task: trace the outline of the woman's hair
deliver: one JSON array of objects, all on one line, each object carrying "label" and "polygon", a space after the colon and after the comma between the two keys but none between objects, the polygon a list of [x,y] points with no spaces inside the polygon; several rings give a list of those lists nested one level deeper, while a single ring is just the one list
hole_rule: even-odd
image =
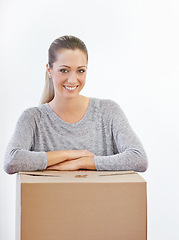
[{"label": "woman's hair", "polygon": [[[88,60],[88,52],[86,46],[83,41],[82,41],[78,38],[74,36],[68,35],[66,35],[58,38],[52,42],[48,51],[48,63],[50,68],[53,68],[53,63],[56,62],[57,58],[57,52],[61,49],[69,49],[73,50],[78,49],[82,51],[86,54],[87,58],[87,62]],[[46,71],[45,80],[45,84],[41,99],[40,104],[42,104],[50,102],[54,97],[54,88],[52,79],[50,78],[49,77],[47,70]]]}]

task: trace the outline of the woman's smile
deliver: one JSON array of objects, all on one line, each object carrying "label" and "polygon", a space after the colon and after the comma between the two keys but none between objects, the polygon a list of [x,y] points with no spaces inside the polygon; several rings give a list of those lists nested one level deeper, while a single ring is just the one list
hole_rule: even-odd
[{"label": "woman's smile", "polygon": [[63,85],[64,89],[68,91],[69,92],[73,92],[77,89],[79,85],[75,86],[69,86]]}]

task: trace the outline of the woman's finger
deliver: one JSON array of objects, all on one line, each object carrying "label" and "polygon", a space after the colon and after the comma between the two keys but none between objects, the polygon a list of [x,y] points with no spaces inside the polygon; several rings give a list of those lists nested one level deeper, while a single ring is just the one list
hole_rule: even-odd
[{"label": "woman's finger", "polygon": [[86,157],[95,156],[95,154],[87,150],[70,150],[68,151],[69,155],[68,160],[71,160],[83,157]]}]

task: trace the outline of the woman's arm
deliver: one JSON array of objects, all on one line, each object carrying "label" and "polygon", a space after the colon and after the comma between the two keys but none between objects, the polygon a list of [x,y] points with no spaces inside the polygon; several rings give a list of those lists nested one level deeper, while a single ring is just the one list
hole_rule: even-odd
[{"label": "woman's arm", "polygon": [[144,172],[146,171],[148,167],[148,163],[146,159],[146,156],[141,153],[141,151],[136,151],[136,149],[129,149],[128,151],[124,151],[123,153],[107,156],[98,156],[94,157],[94,160],[96,168],[99,171],[106,171],[104,170],[113,171],[129,171]]},{"label": "woman's arm", "polygon": [[47,170],[54,170],[67,171],[76,170],[85,169],[92,170],[96,170],[96,168],[94,162],[94,157],[79,157],[81,158],[66,161],[59,163],[49,167],[47,167]]},{"label": "woman's arm", "polygon": [[105,106],[105,111],[107,111],[103,115],[107,117],[111,125],[111,131],[112,137],[114,144],[113,144],[117,149],[117,154],[112,155],[108,156],[94,156],[94,160],[97,170],[108,170],[112,171],[114,170],[118,171],[123,170],[131,170],[139,172],[143,172],[147,170],[148,164],[147,157],[143,147],[139,139],[131,127],[125,115],[119,105],[113,101],[108,101],[109,105]]},{"label": "woman's arm", "polygon": [[4,169],[8,174],[12,174],[21,171],[30,171],[43,170],[46,168],[47,162],[47,155],[46,153],[42,151],[40,152],[36,152],[31,149],[33,149],[34,141],[34,134],[36,127],[36,123],[33,114],[35,110],[34,109],[30,110],[28,109],[23,112],[19,118],[16,125],[15,130],[9,143],[6,149],[4,160]]},{"label": "woman's arm", "polygon": [[[94,159],[95,154],[92,153],[87,150],[66,150],[62,151],[57,151],[47,152],[47,165],[48,169],[54,169],[59,170],[57,169],[59,166],[66,165],[66,164],[70,165],[73,160],[73,165],[76,163],[79,163],[79,167],[81,166],[82,162],[84,162],[85,159],[88,160],[93,158]],[[77,168],[77,164],[75,165]],[[65,160],[65,164],[64,162]]]}]

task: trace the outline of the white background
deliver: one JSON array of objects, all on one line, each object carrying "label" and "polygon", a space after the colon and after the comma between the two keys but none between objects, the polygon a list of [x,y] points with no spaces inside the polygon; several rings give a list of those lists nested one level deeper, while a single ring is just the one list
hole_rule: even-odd
[{"label": "white background", "polygon": [[1,0],[0,5],[1,42],[0,73],[0,100],[1,104],[0,133],[0,240],[15,240],[15,185],[16,179],[15,175],[9,175],[2,171],[3,158],[6,147],[14,130],[17,119],[26,108],[38,105],[44,84],[45,66],[47,62],[47,50],[52,41],[58,37],[67,34],[75,35],[80,38],[86,43],[89,53],[89,66],[86,86],[82,93],[88,97],[109,98],[115,100],[120,104],[127,116],[133,128],[143,143],[149,159],[149,168],[146,172],[141,174],[146,180],[148,184],[148,240],[179,240],[178,228],[179,224],[178,218],[179,214],[179,156],[178,152],[179,138],[179,96],[178,92],[179,68],[179,5],[178,0],[113,0],[103,1],[91,0],[87,1],[79,0],[42,0],[33,0],[29,1],[19,0]]}]

